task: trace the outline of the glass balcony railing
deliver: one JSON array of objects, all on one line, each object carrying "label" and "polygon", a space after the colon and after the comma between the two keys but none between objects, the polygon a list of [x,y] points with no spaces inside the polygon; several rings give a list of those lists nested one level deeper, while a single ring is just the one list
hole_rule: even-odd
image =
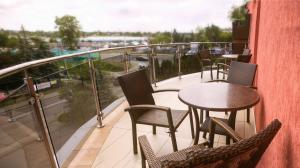
[{"label": "glass balcony railing", "polygon": [[[53,57],[45,59],[28,62],[5,69],[0,70],[0,163],[1,167],[24,167],[21,165],[27,165],[27,167],[62,167],[65,162],[72,152],[94,126],[103,127],[102,120],[106,116],[117,106],[124,101],[124,96],[117,80],[118,76],[140,69],[145,68],[148,70],[149,77],[154,86],[158,82],[167,79],[195,72],[199,72],[201,68],[198,58],[198,51],[194,52],[191,43],[178,43],[174,44],[163,44],[143,46],[133,46],[103,49]],[[203,47],[212,47],[217,44],[222,51],[228,43],[200,43],[196,43]]]},{"label": "glass balcony railing", "polygon": [[0,79],[0,83],[2,94],[2,100],[0,103],[0,164],[2,168],[23,167],[51,167],[51,162],[47,148],[41,132],[41,128],[38,124],[39,119],[34,111],[34,105],[29,92],[27,88],[26,81],[24,81],[24,74],[18,73],[11,76],[4,78]]}]

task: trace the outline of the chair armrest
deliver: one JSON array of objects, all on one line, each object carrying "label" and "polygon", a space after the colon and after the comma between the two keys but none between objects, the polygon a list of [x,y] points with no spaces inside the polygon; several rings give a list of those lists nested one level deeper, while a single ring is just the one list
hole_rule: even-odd
[{"label": "chair armrest", "polygon": [[174,91],[175,92],[179,92],[179,89],[161,89],[159,90],[154,90],[154,93],[163,92],[170,92]]},{"label": "chair armrest", "polygon": [[167,112],[172,110],[171,109],[167,107],[154,105],[144,104],[142,105],[133,105],[128,107],[123,110],[127,111],[134,110],[145,109],[143,110],[151,109],[155,109],[165,111]]},{"label": "chair armrest", "polygon": [[209,129],[209,135],[210,143],[210,147],[212,147],[213,142],[212,142],[214,135],[216,125],[217,125],[223,128],[229,135],[234,141],[239,141],[243,139],[229,126],[229,125],[225,123],[221,120],[217,118],[211,117],[211,121]]},{"label": "chair armrest", "polygon": [[144,104],[142,105],[133,105],[128,107],[123,110],[128,111],[129,111],[129,114],[131,110],[137,110],[141,109],[148,110],[154,109],[159,110],[166,112],[168,120],[169,125],[173,127],[173,121],[171,111],[172,110],[168,107],[159,106],[155,105]]},{"label": "chair armrest", "polygon": [[157,161],[156,156],[152,148],[151,147],[151,146],[145,135],[141,135],[143,136],[139,136],[138,139],[140,146],[140,150],[141,148],[142,155],[144,155],[149,165],[150,165],[155,162]]},{"label": "chair armrest", "polygon": [[207,83],[214,82],[223,82],[228,83],[228,81],[226,80],[211,80],[206,82],[209,82]]},{"label": "chair armrest", "polygon": [[211,62],[213,60],[209,59],[201,59],[201,61],[207,61]]}]

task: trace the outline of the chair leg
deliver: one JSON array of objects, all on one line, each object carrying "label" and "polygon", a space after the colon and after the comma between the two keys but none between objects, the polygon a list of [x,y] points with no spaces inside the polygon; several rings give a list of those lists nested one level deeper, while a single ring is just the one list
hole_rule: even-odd
[{"label": "chair leg", "polygon": [[230,137],[228,136],[226,136],[226,145],[230,145]]},{"label": "chair leg", "polygon": [[250,109],[248,107],[247,112],[247,123],[250,123]]},{"label": "chair leg", "polygon": [[137,151],[137,136],[136,123],[133,122],[132,125],[132,132],[133,144],[133,148],[134,154],[135,154],[139,153]]},{"label": "chair leg", "polygon": [[189,115],[190,119],[191,131],[192,139],[196,138],[195,137],[194,128],[193,118],[191,108],[189,108]]},{"label": "chair leg", "polygon": [[203,63],[201,66],[201,80],[203,77]]},{"label": "chair leg", "polygon": [[176,139],[175,132],[175,130],[170,129],[170,133],[172,142],[173,150],[174,152],[178,151]]},{"label": "chair leg", "polygon": [[211,65],[210,72],[211,76],[211,80],[213,80],[213,65]]},{"label": "chair leg", "polygon": [[219,78],[219,66],[217,66],[217,81]]},{"label": "chair leg", "polygon": [[141,156],[141,160],[142,168],[146,168],[146,159],[144,153],[140,147]]},{"label": "chair leg", "polygon": [[194,142],[194,145],[198,144],[199,138],[200,126],[198,113],[196,108],[192,108],[193,114],[194,112],[195,120],[195,124],[196,130]]},{"label": "chair leg", "polygon": [[209,110],[206,110],[206,114],[205,112],[206,115],[206,118],[209,118]]},{"label": "chair leg", "polygon": [[199,115],[200,119],[198,120],[200,120],[200,124],[203,124],[203,110],[200,110],[200,117]]},{"label": "chair leg", "polygon": [[153,126],[152,129],[153,134],[156,134],[156,126]]},{"label": "chair leg", "polygon": [[[209,110],[206,110],[205,113],[206,117],[205,115],[205,118],[209,118]],[[205,138],[206,140],[207,132],[203,132],[203,138]]]}]

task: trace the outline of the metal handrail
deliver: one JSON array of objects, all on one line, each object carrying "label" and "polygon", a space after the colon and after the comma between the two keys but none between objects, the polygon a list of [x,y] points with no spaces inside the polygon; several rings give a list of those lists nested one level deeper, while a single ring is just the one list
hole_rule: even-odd
[{"label": "metal handrail", "polygon": [[[232,42],[193,42],[189,43],[175,43],[155,44],[145,45],[131,46],[119,47],[100,49],[94,50],[77,53],[70,54],[59,56],[53,57],[37,60],[27,62],[16,65],[3,69],[0,70],[0,79],[8,76],[25,70],[31,68],[46,64],[55,62],[61,60],[72,58],[84,55],[88,55],[90,54],[104,52],[113,51],[124,50],[140,48],[147,47],[152,47],[163,46],[161,47],[168,46],[188,45],[193,44],[225,44],[234,43]],[[237,42],[240,43],[245,43],[243,42]]]}]

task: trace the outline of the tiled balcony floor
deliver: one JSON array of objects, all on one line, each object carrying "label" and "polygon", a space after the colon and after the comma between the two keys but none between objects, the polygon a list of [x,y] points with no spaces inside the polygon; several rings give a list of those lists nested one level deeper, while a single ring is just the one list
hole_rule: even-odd
[{"label": "tiled balcony floor", "polygon": [[[131,121],[129,115],[122,110],[128,105],[126,101],[117,108],[110,115],[104,119],[105,127],[100,129],[95,128],[87,138],[78,148],[74,153],[72,157],[65,163],[66,167],[82,167],[105,168],[115,167],[118,168],[136,168],[141,167],[140,158],[140,152],[136,155],[133,154],[131,126]],[[157,135],[152,135],[152,126],[137,125],[138,135],[146,135],[152,147],[157,155],[161,155],[169,153],[173,151],[171,141],[166,128],[157,128]],[[201,82],[204,82],[209,79],[209,72],[205,72],[204,79],[201,80],[200,73],[198,73],[182,76],[182,79],[174,78],[158,83],[156,89],[171,88],[182,88],[186,86]],[[249,137],[255,133],[254,115],[251,109],[251,122],[249,125],[246,121],[246,111],[238,111],[236,121],[236,131],[243,137]],[[177,93],[167,92],[157,93],[154,95],[156,103],[159,105],[171,107],[175,109],[187,109],[187,106],[179,101]],[[179,150],[192,145],[193,141],[191,137],[190,124],[188,116],[177,130],[176,137]],[[215,146],[220,146],[225,145],[225,136],[215,135]],[[211,116],[229,118],[224,112],[210,112]],[[200,138],[200,142],[206,140]]]}]

